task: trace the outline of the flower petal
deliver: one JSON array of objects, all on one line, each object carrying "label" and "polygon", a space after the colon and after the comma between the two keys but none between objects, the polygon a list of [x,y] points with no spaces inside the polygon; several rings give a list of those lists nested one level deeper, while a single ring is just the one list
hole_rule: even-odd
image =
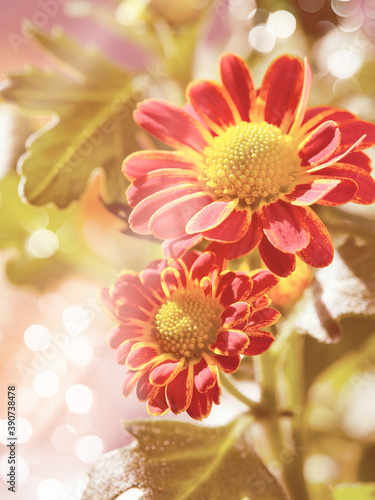
[{"label": "flower petal", "polygon": [[345,204],[351,201],[355,201],[354,199],[356,195],[358,188],[357,184],[353,181],[349,179],[340,179],[340,184],[331,191],[316,203],[319,205],[328,206],[336,206]]},{"label": "flower petal", "polygon": [[221,317],[222,323],[225,328],[233,328],[247,320],[251,313],[251,306],[246,302],[237,302],[224,309],[222,313],[221,312]]},{"label": "flower petal", "polygon": [[230,374],[236,372],[241,362],[241,358],[240,355],[229,356],[225,356],[217,354],[214,354],[213,357],[214,360],[219,369],[225,373],[226,373]]},{"label": "flower petal", "polygon": [[245,235],[239,240],[234,243],[220,243],[212,242],[207,248],[207,250],[218,253],[227,259],[230,260],[246,255],[258,246],[263,236],[263,232],[259,223],[259,216],[257,212],[252,214],[251,223]]},{"label": "flower petal", "polygon": [[135,343],[134,341],[127,340],[123,342],[122,342],[120,346],[117,348],[116,353],[116,362],[120,365],[121,365],[125,364],[128,356],[131,351],[132,348]]},{"label": "flower petal", "polygon": [[239,330],[234,330],[233,329],[229,330],[219,331],[215,342],[209,345],[209,349],[213,351],[215,354],[226,355],[233,355],[242,353],[242,351],[248,344],[249,340],[246,334]]},{"label": "flower petal", "polygon": [[147,321],[149,318],[149,313],[146,311],[141,309],[138,305],[126,304],[122,304],[118,306],[117,310],[117,314],[120,319],[121,317],[121,320],[133,318],[131,319],[137,319],[143,321]]},{"label": "flower petal", "polygon": [[308,246],[297,254],[304,262],[316,268],[320,268],[328,266],[333,260],[334,251],[330,235],[322,222],[312,209],[306,207],[306,222],[309,228],[310,234],[310,242]]},{"label": "flower petal", "polygon": [[145,370],[140,378],[137,384],[136,394],[139,401],[143,402],[147,401],[155,390],[155,387],[150,383],[149,378],[149,374],[150,374],[149,370]]},{"label": "flower petal", "polygon": [[189,171],[192,170],[196,170],[196,165],[181,153],[176,151],[168,151],[148,150],[146,151],[139,151],[128,156],[124,161],[122,170],[126,177],[130,180],[138,179],[159,169],[181,169]]},{"label": "flower petal", "polygon": [[227,53],[222,56],[220,62],[221,79],[223,84],[237,108],[243,121],[249,121],[250,115],[250,109],[255,105],[255,90],[251,75],[245,62],[237,56],[233,54]]},{"label": "flower petal", "polygon": [[187,94],[195,111],[204,123],[208,125],[211,130],[218,134],[224,130],[229,126],[233,126],[235,122],[234,114],[236,113],[236,109],[230,101],[224,89],[218,83],[205,80],[200,80],[191,83],[188,89]]},{"label": "flower petal", "polygon": [[237,200],[233,200],[229,202],[219,201],[212,202],[203,208],[191,218],[186,227],[186,233],[191,234],[204,232],[217,226],[227,218],[234,210],[237,204]]},{"label": "flower petal", "polygon": [[291,127],[289,131],[289,135],[293,135],[297,132],[303,121],[305,114],[309,96],[312,82],[312,72],[309,63],[305,57],[304,64],[304,79],[301,97],[297,110],[296,115],[294,119]]},{"label": "flower petal", "polygon": [[194,385],[192,398],[191,403],[188,409],[186,410],[190,417],[196,420],[200,421],[207,417],[210,413],[212,408],[213,396],[213,390],[211,389],[204,393],[200,393]]},{"label": "flower petal", "polygon": [[336,123],[332,121],[327,121],[318,126],[303,142],[300,146],[299,156],[300,156],[302,166],[314,165],[318,163],[322,163],[326,159],[331,156],[333,152],[337,149],[340,143],[340,131]]},{"label": "flower petal", "polygon": [[197,174],[193,171],[168,168],[170,169],[160,169],[136,180],[129,186],[126,192],[127,199],[130,206],[134,207],[144,199],[152,195],[165,189],[185,183],[196,184],[198,188],[200,185],[197,179]]},{"label": "flower petal", "polygon": [[251,299],[254,300],[261,297],[269,292],[279,281],[279,280],[272,272],[268,270],[263,269],[258,271],[251,275],[253,282],[253,286],[251,295]]},{"label": "flower petal", "polygon": [[263,226],[263,230],[267,238],[274,247],[283,252],[291,254],[306,247],[308,244],[310,236],[304,222],[304,209],[290,205],[280,200],[275,203],[263,207],[262,216]]},{"label": "flower petal", "polygon": [[264,352],[271,346],[275,339],[273,335],[266,331],[252,331],[248,333],[250,341],[248,347],[244,350],[242,354],[247,355],[251,355],[251,356],[260,354]]},{"label": "flower petal", "polygon": [[187,183],[178,186],[170,187],[162,191],[156,193],[148,197],[136,205],[129,217],[129,224],[132,230],[138,233],[145,234],[150,234],[149,225],[149,220],[156,211],[170,202],[179,198],[193,193],[197,193],[201,192],[201,188],[195,184]]},{"label": "flower petal", "polygon": [[126,340],[134,340],[143,335],[141,326],[131,325],[117,325],[111,329],[107,335],[107,343],[111,348],[116,349],[120,346],[120,344]]},{"label": "flower petal", "polygon": [[200,234],[193,235],[185,235],[179,238],[165,240],[162,246],[163,253],[166,258],[174,258],[176,259],[181,257],[189,251],[192,248],[198,244],[203,240],[203,236]]},{"label": "flower petal", "polygon": [[155,361],[155,358],[160,355],[154,346],[143,343],[136,343],[133,347],[130,353],[127,358],[127,365],[130,369],[135,370],[139,370],[143,368],[150,363]]},{"label": "flower petal", "polygon": [[155,99],[151,99],[142,102],[134,112],[134,118],[137,123],[148,132],[161,141],[176,149],[184,150],[185,149],[201,152],[208,144],[212,138],[210,133],[197,121],[179,107],[162,100]]},{"label": "flower petal", "polygon": [[312,108],[305,114],[305,122],[303,126],[303,131],[314,128],[324,121],[327,120],[332,120],[339,126],[341,137],[339,152],[357,141],[360,136],[367,135],[358,147],[358,149],[367,149],[375,144],[375,125],[370,122],[358,119],[358,117],[348,111],[332,107],[315,107],[317,108]]},{"label": "flower petal", "polygon": [[[348,201],[364,204],[372,204],[375,200],[375,182],[372,176],[368,172],[349,164],[337,163],[321,170],[316,174],[320,176],[329,176],[352,180],[357,185],[358,189]],[[346,192],[350,191],[347,185],[345,185]],[[345,156],[345,161],[348,159]]]},{"label": "flower petal", "polygon": [[293,121],[302,94],[304,81],[304,67],[302,61],[296,57],[288,56],[282,56],[275,60],[269,67],[265,75],[258,93],[258,99],[264,102],[264,120],[269,123],[273,124],[284,130],[288,130]]},{"label": "flower petal", "polygon": [[345,156],[345,164],[353,165],[368,172],[372,171],[371,159],[364,153],[360,151],[357,151],[350,153]]},{"label": "flower petal", "polygon": [[180,272],[174,267],[168,267],[162,271],[161,276],[161,283],[163,291],[166,297],[169,297],[174,291],[183,286]]},{"label": "flower petal", "polygon": [[124,398],[128,397],[133,390],[136,385],[142,374],[142,371],[135,371],[131,370],[127,367],[125,367],[125,374],[122,383],[122,393]]},{"label": "flower petal", "polygon": [[153,416],[159,416],[163,415],[169,411],[169,407],[166,398],[166,392],[164,387],[161,387],[157,392],[150,397],[147,408],[148,413]]},{"label": "flower petal", "polygon": [[277,275],[282,277],[286,277],[290,275],[295,269],[296,262],[295,261],[295,255],[283,252],[282,252],[274,247],[265,236],[263,238],[259,246],[259,251],[262,259],[266,265],[268,269]]},{"label": "flower petal", "polygon": [[223,290],[220,297],[220,301],[223,306],[228,306],[236,302],[246,301],[246,299],[250,296],[253,284],[250,276],[244,274],[240,275],[236,274],[234,278],[230,280],[230,281],[227,285]]},{"label": "flower petal", "polygon": [[293,191],[282,198],[296,206],[307,206],[315,203],[322,199],[336,187],[340,184],[341,181],[337,179],[321,179],[317,180],[312,180],[311,182],[297,185]]},{"label": "flower petal", "polygon": [[251,331],[251,328],[255,328],[257,329],[261,328],[265,328],[272,325],[281,318],[281,313],[273,308],[266,307],[259,310],[254,313],[249,320],[247,325],[246,332]]},{"label": "flower petal", "polygon": [[190,364],[183,370],[167,385],[166,392],[167,401],[169,406],[171,410],[174,414],[178,414],[182,412],[187,410],[191,402],[193,391],[193,367],[192,363],[188,363]]},{"label": "flower petal", "polygon": [[196,192],[182,197],[172,201],[161,207],[151,216],[149,223],[149,227],[152,233],[157,237],[163,239],[177,238],[186,235],[185,228],[187,224],[200,210],[209,205],[212,201],[211,195],[201,192]]},{"label": "flower petal", "polygon": [[199,392],[203,393],[214,386],[216,384],[218,375],[217,372],[217,368],[214,364],[206,362],[209,358],[206,354],[207,358],[206,360],[204,356],[199,362],[194,365],[194,383]]},{"label": "flower petal", "polygon": [[146,289],[152,291],[153,297],[155,301],[156,299],[155,295],[160,295],[162,292],[161,281],[161,277],[160,272],[153,269],[146,269],[140,272],[140,278],[142,283]]},{"label": "flower petal", "polygon": [[251,214],[249,211],[245,210],[240,211],[234,210],[221,224],[209,230],[202,233],[206,239],[221,242],[235,242],[244,237],[248,230],[251,220]]},{"label": "flower petal", "polygon": [[191,279],[201,281],[201,279],[208,275],[215,269],[216,265],[216,259],[215,255],[211,252],[203,252],[194,262],[192,266],[190,271]]},{"label": "flower petal", "polygon": [[184,367],[184,358],[177,361],[169,359],[155,366],[151,369],[149,377],[151,384],[159,386],[164,386],[170,383],[178,374]]}]

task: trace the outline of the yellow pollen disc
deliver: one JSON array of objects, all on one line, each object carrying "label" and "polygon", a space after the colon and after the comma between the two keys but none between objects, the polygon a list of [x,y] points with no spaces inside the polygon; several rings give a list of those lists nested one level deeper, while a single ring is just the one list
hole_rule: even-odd
[{"label": "yellow pollen disc", "polygon": [[217,199],[229,200],[238,198],[242,206],[254,205],[254,209],[259,203],[268,204],[276,201],[281,194],[290,193],[293,189],[294,174],[298,171],[300,164],[297,149],[292,137],[282,133],[278,127],[267,122],[255,123],[243,122],[239,125],[230,127],[220,135],[214,138],[213,145],[204,149],[205,164],[200,180],[204,181],[210,190],[216,193]]},{"label": "yellow pollen disc", "polygon": [[204,296],[199,290],[185,290],[175,292],[173,296],[160,307],[155,315],[153,323],[154,326],[153,333],[155,337],[161,344],[164,351],[173,353],[178,357],[200,357],[202,352],[207,346],[215,341],[217,330],[221,323],[219,316],[222,308],[216,299]]}]

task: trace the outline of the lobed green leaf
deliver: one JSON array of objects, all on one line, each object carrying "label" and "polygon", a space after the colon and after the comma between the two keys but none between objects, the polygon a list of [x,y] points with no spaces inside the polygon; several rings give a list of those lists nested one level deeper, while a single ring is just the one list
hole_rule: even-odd
[{"label": "lobed green leaf", "polygon": [[276,480],[254,452],[247,430],[250,421],[249,417],[241,417],[228,425],[217,428],[199,427],[193,424],[169,421],[132,421],[124,423],[124,427],[137,441],[131,446],[122,448],[106,454],[93,466],[89,473],[89,482],[81,500],[113,500],[123,493],[133,488],[139,489],[142,493],[142,500],[239,500],[243,499],[282,500],[286,498]]}]

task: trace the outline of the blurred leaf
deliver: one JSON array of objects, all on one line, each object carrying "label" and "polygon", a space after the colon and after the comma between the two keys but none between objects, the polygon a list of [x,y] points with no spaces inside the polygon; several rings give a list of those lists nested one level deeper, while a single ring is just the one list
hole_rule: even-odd
[{"label": "blurred leaf", "polygon": [[343,333],[338,344],[330,344],[319,342],[315,339],[309,336],[305,336],[304,357],[304,375],[306,389],[310,386],[319,374],[328,367],[330,366],[347,353],[357,348],[373,333],[375,326],[375,320],[364,318],[353,317],[351,318],[343,318],[340,322],[340,327]]},{"label": "blurred leaf", "polygon": [[[373,334],[368,340],[361,344],[357,349],[345,354],[323,372],[315,382],[329,384],[335,394],[338,394],[343,387],[354,374],[367,371],[369,366],[375,366],[375,337]],[[354,377],[350,381],[354,388],[358,387],[364,383]],[[331,404],[335,404],[333,400]]]},{"label": "blurred leaf", "polygon": [[[13,282],[21,284],[28,283],[33,283],[39,286],[45,286],[47,282],[63,277],[73,269],[77,272],[91,273],[94,268],[98,274],[101,268],[106,274],[105,264],[86,246],[81,237],[80,216],[79,207],[76,205],[62,211],[54,207],[43,208],[28,205],[22,202],[18,194],[19,176],[13,171],[0,180],[0,249],[15,249],[10,252],[6,268],[8,278]],[[39,257],[34,254],[45,255],[45,257]],[[29,239],[34,235],[34,240]]]},{"label": "blurred leaf", "polygon": [[372,242],[364,243],[358,243],[351,237],[337,249],[332,264],[326,268],[317,270],[314,281],[310,287],[306,289],[303,297],[297,304],[293,312],[284,323],[283,329],[290,329],[309,334],[321,342],[332,343],[338,342],[341,335],[340,320],[347,317],[375,318],[375,246]]},{"label": "blurred leaf", "polygon": [[[132,117],[132,108],[135,104],[132,79],[129,74],[106,59],[94,50],[85,49],[61,33],[56,33],[50,37],[37,31],[35,27],[29,26],[28,30],[42,46],[63,63],[67,73],[58,73],[54,71],[29,68],[23,73],[10,74],[2,86],[2,97],[29,111],[54,115],[47,125],[29,138],[27,152],[22,158],[22,184],[23,194],[30,203],[37,205],[43,205],[53,201],[58,207],[63,208],[82,195],[91,174],[96,167],[103,167],[107,175],[106,202],[125,201],[124,193],[126,185],[125,179],[121,172],[121,165],[124,157],[133,151],[135,126]],[[145,89],[136,89],[141,92]]]},{"label": "blurred leaf", "polygon": [[1,136],[0,143],[0,180],[9,171],[16,168],[18,159],[25,150],[25,142],[27,138],[37,127],[33,120],[19,111],[16,107],[5,103],[0,103],[0,132]]},{"label": "blurred leaf", "polygon": [[133,421],[124,423],[125,428],[137,441],[136,445],[115,450],[103,456],[92,468],[89,474],[89,482],[81,500],[112,500],[132,488],[138,488],[143,491],[142,500],[215,500],[220,499],[241,500],[245,497],[266,500],[286,500],[275,478],[271,475],[255,453],[246,431],[250,422],[249,417],[242,417],[224,427],[216,428],[199,427],[193,424],[169,421]]},{"label": "blurred leaf", "polygon": [[352,484],[340,484],[332,488],[332,496],[333,500],[375,500],[375,483],[354,483]]}]

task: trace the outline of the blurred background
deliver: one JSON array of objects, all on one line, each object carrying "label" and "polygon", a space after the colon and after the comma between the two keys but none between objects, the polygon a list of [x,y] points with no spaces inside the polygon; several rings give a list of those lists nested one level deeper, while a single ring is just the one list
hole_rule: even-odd
[{"label": "blurred background", "polygon": [[[270,62],[284,52],[308,58],[315,76],[309,105],[342,105],[366,120],[375,121],[374,53],[375,27],[375,3],[371,0],[95,0],[20,0],[11,3],[1,0],[0,37],[0,64],[2,97],[0,103],[0,384],[0,477],[1,499],[16,498],[7,491],[7,386],[16,386],[18,446],[18,498],[24,500],[79,500],[89,465],[103,453],[131,442],[121,429],[121,420],[147,416],[144,404],[139,403],[134,395],[125,401],[121,396],[122,368],[115,364],[114,353],[106,344],[106,334],[112,325],[96,300],[99,287],[109,286],[122,269],[141,270],[153,259],[162,257],[159,243],[130,235],[126,223],[126,184],[120,170],[124,156],[143,147],[158,147],[132,123],[132,109],[144,97],[162,97],[183,106],[187,82],[197,78],[218,79],[217,62],[221,52],[232,51],[247,59],[257,86]],[[307,420],[316,443],[309,447],[305,473],[313,489],[330,482],[374,480],[375,446],[375,342],[363,348],[348,369],[348,355],[338,346],[325,346],[338,361],[310,385]],[[204,425],[224,423],[245,407],[225,395],[221,407],[215,407]],[[347,206],[345,211],[373,222],[373,207]],[[114,109],[105,127],[89,128],[105,106]],[[63,173],[43,189],[34,185],[42,186],[52,167]],[[346,328],[370,332],[374,324],[352,323]],[[77,129],[84,138],[76,145]],[[76,148],[67,161],[63,154]],[[250,382],[246,390],[257,392]]]}]

